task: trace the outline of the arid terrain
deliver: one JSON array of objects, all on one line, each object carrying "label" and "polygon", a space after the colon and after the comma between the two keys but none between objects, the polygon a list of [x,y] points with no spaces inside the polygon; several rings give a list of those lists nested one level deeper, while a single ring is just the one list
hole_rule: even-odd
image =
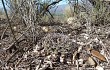
[{"label": "arid terrain", "polygon": [[[61,0],[34,0],[36,1],[30,0],[1,0],[1,3],[3,6],[4,11],[0,11],[0,70],[110,70],[110,4],[109,6],[110,1],[109,0],[105,1],[99,0],[66,0],[68,1]],[[63,5],[58,8],[58,4],[62,4],[62,1],[67,5]],[[7,6],[9,6],[8,10]]]}]

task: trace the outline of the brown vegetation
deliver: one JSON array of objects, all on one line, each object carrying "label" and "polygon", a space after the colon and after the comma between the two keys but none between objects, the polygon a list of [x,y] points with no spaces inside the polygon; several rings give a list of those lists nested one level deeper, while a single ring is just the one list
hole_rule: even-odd
[{"label": "brown vegetation", "polygon": [[[29,0],[10,0],[10,4],[9,2],[11,12],[10,15],[8,14],[4,4],[3,1],[5,0],[2,0],[4,7],[6,15],[6,18],[2,19],[0,19],[0,70],[14,70],[12,69],[19,70],[89,70],[94,69],[101,70],[109,70],[110,68],[110,24],[109,26],[110,19],[110,9],[108,4],[105,4],[108,2],[101,1],[99,0],[95,1],[87,0],[89,2],[92,4],[92,11],[87,9],[84,5],[85,12],[82,15],[82,13],[78,6],[79,6],[78,0],[73,0],[75,1],[74,3],[76,4],[73,4],[72,0],[68,0],[70,5],[70,7],[71,5],[73,10],[71,10],[72,14],[66,12],[67,10],[65,11],[68,18],[68,13],[70,18],[71,14],[74,19],[74,17],[76,18],[71,21],[71,24],[68,24],[68,22],[64,22],[55,20],[53,19],[55,18],[50,11],[51,7],[52,8],[58,3],[63,0],[46,0],[46,3],[42,0],[35,0],[37,1]],[[45,17],[49,19],[46,20]],[[85,0],[81,0],[84,2]]]}]

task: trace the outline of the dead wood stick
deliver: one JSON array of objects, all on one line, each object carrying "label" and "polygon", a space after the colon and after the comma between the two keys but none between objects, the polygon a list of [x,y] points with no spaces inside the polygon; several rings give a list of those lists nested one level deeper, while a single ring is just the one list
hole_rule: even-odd
[{"label": "dead wood stick", "polygon": [[[15,11],[14,13],[13,11],[13,15],[10,20],[10,23],[18,10],[23,4],[25,1],[21,4],[22,5],[18,7]],[[2,40],[5,33],[9,26],[10,25],[7,25],[1,36],[1,38]]]},{"label": "dead wood stick", "polygon": [[48,65],[44,65],[43,67],[38,70],[45,70],[50,66]]},{"label": "dead wood stick", "polygon": [[[27,30],[21,35],[17,38],[17,42],[25,33],[25,32],[29,30],[31,26],[31,24],[28,28],[27,26]],[[16,42],[15,40],[6,50],[9,50]]]},{"label": "dead wood stick", "polygon": [[40,60],[39,64],[36,68],[36,70],[39,70],[40,66],[41,66],[42,60]]},{"label": "dead wood stick", "polygon": [[20,51],[23,50],[23,47],[21,48],[16,51],[14,51],[16,52],[12,54],[11,57],[10,57],[6,59],[7,65],[11,59]]},{"label": "dead wood stick", "polygon": [[2,40],[5,33],[9,26],[10,25],[7,25],[1,36],[1,40]]},{"label": "dead wood stick", "polygon": [[7,10],[5,6],[4,0],[2,0],[3,7],[7,18],[10,29],[13,35],[14,40],[17,41],[15,35],[14,36],[14,31],[13,31],[11,23],[8,15]]},{"label": "dead wood stick", "polygon": [[18,67],[21,62],[22,62],[23,58],[20,58],[20,59],[15,66]]}]

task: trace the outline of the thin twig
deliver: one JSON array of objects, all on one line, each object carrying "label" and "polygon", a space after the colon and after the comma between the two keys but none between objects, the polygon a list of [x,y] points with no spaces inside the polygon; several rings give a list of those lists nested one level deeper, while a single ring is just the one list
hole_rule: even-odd
[{"label": "thin twig", "polygon": [[[23,3],[26,1],[22,2],[21,6],[18,7],[15,11],[14,13],[13,11],[13,15],[10,20],[10,23],[18,10],[23,4]],[[1,38],[2,40],[5,33],[9,26],[10,25],[7,25],[1,36]]]},{"label": "thin twig", "polygon": [[[24,35],[26,31],[28,31],[30,29],[31,25],[28,27],[27,26],[27,30],[21,35],[17,38],[17,41]],[[16,42],[15,40],[8,48],[7,50],[11,48]]]},{"label": "thin twig", "polygon": [[1,41],[3,38],[5,33],[9,26],[10,25],[7,25],[1,36]]},{"label": "thin twig", "polygon": [[17,42],[16,38],[14,34],[14,31],[13,31],[11,23],[8,15],[7,10],[5,6],[4,0],[2,0],[2,2],[4,9],[6,16],[7,17],[9,26],[13,35],[14,40]]}]

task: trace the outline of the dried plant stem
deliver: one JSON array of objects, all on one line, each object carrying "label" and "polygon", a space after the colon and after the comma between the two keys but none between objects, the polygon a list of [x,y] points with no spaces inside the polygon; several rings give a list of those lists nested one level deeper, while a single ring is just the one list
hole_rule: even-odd
[{"label": "dried plant stem", "polygon": [[1,40],[2,40],[5,33],[9,26],[10,25],[7,25],[1,36]]},{"label": "dried plant stem", "polygon": [[[26,31],[28,31],[30,29],[31,25],[28,27],[27,26],[27,30],[21,35],[17,38],[17,41],[24,35]],[[8,48],[7,50],[11,48],[16,42],[15,40]]]},{"label": "dried plant stem", "polygon": [[7,17],[9,26],[13,35],[14,40],[17,42],[16,38],[14,34],[14,31],[13,31],[11,23],[6,9],[5,5],[4,0],[2,0],[2,2],[4,9],[6,16]]},{"label": "dried plant stem", "polygon": [[[10,22],[11,22],[13,18],[14,18],[17,11],[23,4],[25,1],[21,4],[21,6],[16,9],[14,13],[13,11],[13,16],[11,17]],[[5,33],[9,26],[10,25],[7,25],[1,36],[1,38],[2,40]]]}]

